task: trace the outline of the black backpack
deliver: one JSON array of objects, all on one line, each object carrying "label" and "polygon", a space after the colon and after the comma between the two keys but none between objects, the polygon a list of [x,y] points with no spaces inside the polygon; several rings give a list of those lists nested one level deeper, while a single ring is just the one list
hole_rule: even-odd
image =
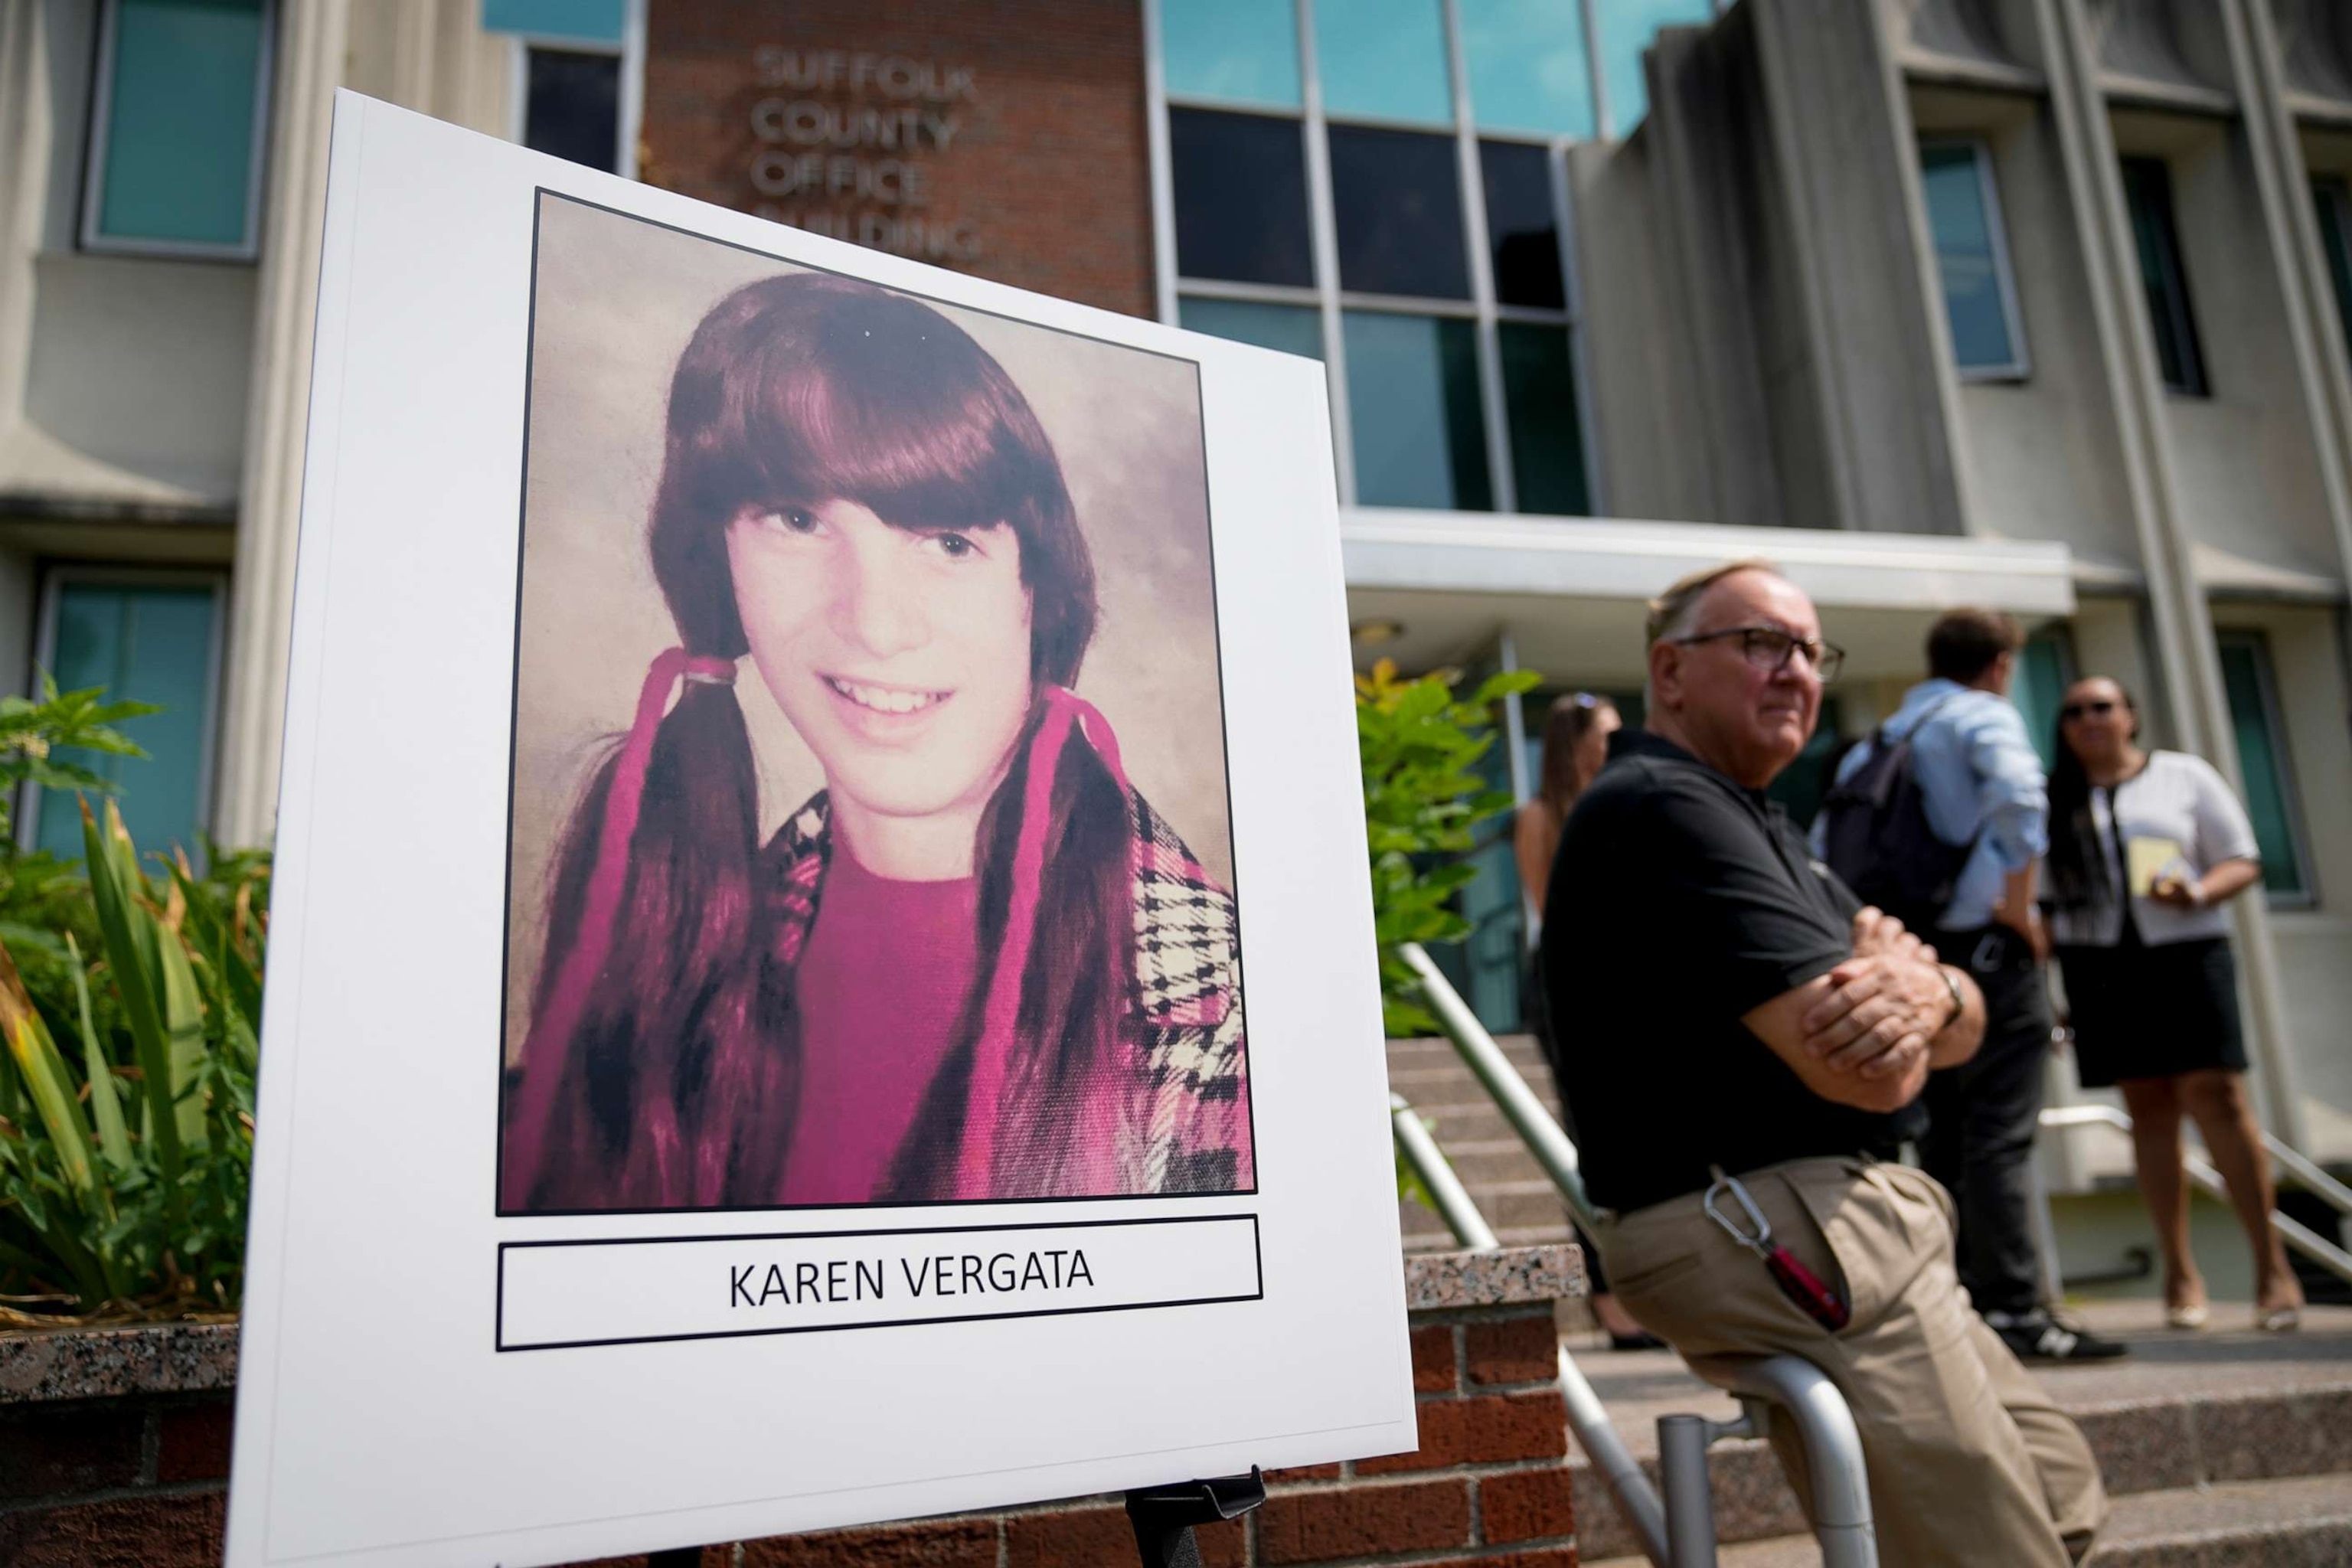
[{"label": "black backpack", "polygon": [[1912,741],[1933,717],[1941,702],[1930,707],[1902,739],[1891,739],[1883,725],[1871,735],[1869,754],[1849,778],[1831,788],[1822,806],[1824,860],[1863,901],[1894,913],[1914,931],[1931,931],[1952,899],[1958,879],[1971,855],[1974,842],[1953,847],[1940,839],[1930,826],[1914,763]]}]

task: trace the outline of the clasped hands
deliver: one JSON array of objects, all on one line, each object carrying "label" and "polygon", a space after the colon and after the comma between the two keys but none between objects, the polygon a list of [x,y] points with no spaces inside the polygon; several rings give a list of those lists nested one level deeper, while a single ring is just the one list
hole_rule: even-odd
[{"label": "clasped hands", "polygon": [[1936,951],[1893,917],[1872,906],[1859,910],[1853,921],[1853,955],[1828,973],[1832,989],[1801,1016],[1802,1049],[1832,1069],[1872,1079],[1904,1076],[1929,1056],[1933,1040],[1951,1020],[1953,990],[1937,965]]}]

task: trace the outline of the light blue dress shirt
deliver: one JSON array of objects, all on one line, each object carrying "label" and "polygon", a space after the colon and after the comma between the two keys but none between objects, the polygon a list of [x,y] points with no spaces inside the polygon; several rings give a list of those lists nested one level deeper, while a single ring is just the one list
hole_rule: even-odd
[{"label": "light blue dress shirt", "polygon": [[[1917,731],[1912,744],[1913,763],[1930,827],[1942,841],[1957,846],[1976,840],[1976,847],[1957,880],[1955,895],[1939,923],[1946,930],[1971,930],[1990,925],[2003,894],[2005,879],[2043,857],[2048,847],[2046,777],[2020,712],[2007,699],[1937,678],[1913,688],[1883,729],[1895,740]],[[1838,768],[1838,782],[1846,780],[1867,761],[1872,746],[1868,739],[1852,749]],[[1816,822],[1813,842],[1819,854],[1823,826]]]}]

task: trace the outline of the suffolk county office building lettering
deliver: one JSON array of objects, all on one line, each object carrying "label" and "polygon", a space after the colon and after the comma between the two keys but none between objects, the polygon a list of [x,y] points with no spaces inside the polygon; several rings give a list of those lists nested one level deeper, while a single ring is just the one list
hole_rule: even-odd
[{"label": "suffolk county office building lettering", "polygon": [[898,1258],[894,1270],[884,1258],[815,1261],[729,1266],[730,1308],[830,1304],[890,1299],[893,1280],[901,1297],[917,1300],[956,1296],[1060,1291],[1096,1284],[1083,1247],[989,1253],[966,1252]]},{"label": "suffolk county office building lettering", "polygon": [[974,68],[895,55],[763,47],[754,51],[755,78],[761,93],[750,110],[756,146],[747,170],[758,216],[843,240],[934,262],[973,262],[983,251],[974,225],[934,214],[936,163],[954,146],[978,98]]}]

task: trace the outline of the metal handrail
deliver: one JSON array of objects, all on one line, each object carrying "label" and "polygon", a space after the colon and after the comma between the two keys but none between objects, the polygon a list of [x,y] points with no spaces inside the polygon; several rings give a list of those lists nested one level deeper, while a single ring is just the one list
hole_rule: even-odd
[{"label": "metal handrail", "polygon": [[[1747,1401],[1768,1402],[1783,1410],[1797,1426],[1807,1454],[1816,1496],[1830,1504],[1815,1510],[1815,1531],[1826,1568],[1877,1568],[1864,1462],[1849,1406],[1817,1366],[1791,1353],[1742,1363],[1735,1392]],[[1559,1381],[1570,1424],[1654,1564],[1676,1568],[1711,1568],[1715,1562],[1710,1486],[1702,1442],[1694,1451],[1682,1445],[1673,1465],[1662,1443],[1661,1468],[1668,1496],[1664,1504],[1623,1445],[1597,1394],[1563,1346],[1559,1354]],[[1584,1189],[1574,1143],[1419,942],[1398,947],[1448,1039],[1552,1182],[1569,1210],[1588,1235],[1600,1228],[1599,1215]],[[1706,1440],[1744,1432],[1762,1436],[1762,1422],[1752,1419],[1747,1424],[1706,1425]],[[1668,1529],[1668,1510],[1685,1523],[1678,1544]]]},{"label": "metal handrail", "polygon": [[1467,1251],[1484,1252],[1501,1250],[1501,1244],[1426,1127],[1402,1096],[1391,1093],[1393,1136],[1398,1148],[1460,1246]]},{"label": "metal handrail", "polygon": [[[2305,1225],[2273,1207],[2269,1215],[2271,1224],[2285,1245],[2347,1282],[2352,1282],[2352,1256]],[[2264,1133],[2263,1144],[2303,1186],[2344,1213],[2352,1214],[2352,1192],[2294,1150]],[[2129,1135],[2134,1128],[2128,1113],[2102,1104],[2047,1108],[2041,1112],[2040,1126],[2046,1131],[2065,1131],[2086,1126],[2100,1127]],[[2189,1178],[2201,1192],[2228,1201],[2228,1187],[2217,1170],[2207,1162],[2185,1152],[2183,1163]],[[2049,1247],[2045,1244],[2045,1270],[2052,1275],[2049,1284],[2053,1292],[2061,1284]],[[2042,1198],[2045,1236],[2051,1233],[2047,1191]]]}]

